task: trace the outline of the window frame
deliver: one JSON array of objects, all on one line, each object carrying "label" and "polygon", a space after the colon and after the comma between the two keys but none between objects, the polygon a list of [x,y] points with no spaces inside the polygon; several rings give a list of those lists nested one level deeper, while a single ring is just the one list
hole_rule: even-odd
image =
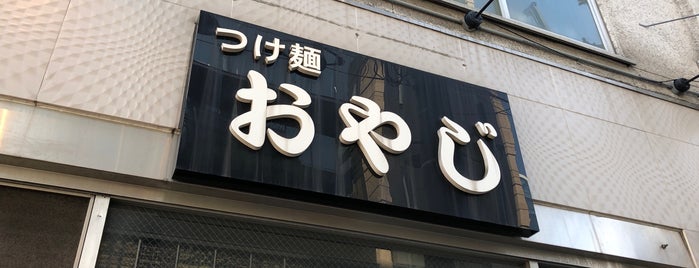
[{"label": "window frame", "polygon": [[[604,48],[597,47],[569,37],[541,28],[513,19],[510,16],[507,0],[497,0],[500,8],[500,14],[496,14],[484,12],[483,16],[503,24],[521,29],[531,33],[537,34],[554,41],[563,42],[570,45],[587,50],[590,50],[621,61],[628,65],[634,64],[628,60],[619,58],[615,51],[601,15],[597,6],[596,0],[588,0],[588,6],[592,15],[597,30],[600,35]],[[461,10],[467,12],[471,10],[466,5],[455,0],[432,0],[432,1],[447,5]],[[481,7],[474,6],[474,10],[478,11]]]}]

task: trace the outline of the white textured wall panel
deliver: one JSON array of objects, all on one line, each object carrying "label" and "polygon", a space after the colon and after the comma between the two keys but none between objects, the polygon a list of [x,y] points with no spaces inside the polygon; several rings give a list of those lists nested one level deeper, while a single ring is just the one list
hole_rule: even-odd
[{"label": "white textured wall panel", "polygon": [[554,106],[559,106],[559,100],[556,87],[551,76],[551,67],[517,56],[503,52],[497,51],[492,55],[496,58],[503,58],[486,70],[497,74],[496,81],[507,81],[502,87],[507,87],[507,92],[512,95]]},{"label": "white textured wall panel", "polygon": [[459,80],[465,80],[466,74],[464,71],[462,59],[432,52],[416,46],[398,42],[388,39],[370,34],[360,33],[358,40],[358,53],[421,70]]},{"label": "white textured wall panel", "polygon": [[177,123],[189,65],[189,59],[197,11],[174,4],[155,0],[141,1],[73,0],[70,4],[46,77],[39,94],[39,101],[82,110],[170,127],[175,127]]},{"label": "white textured wall panel", "polygon": [[560,107],[566,110],[605,120],[633,128],[639,129],[643,129],[640,107],[653,111],[653,104],[643,104],[648,106],[638,106],[642,99],[650,99],[657,103],[662,101],[644,95],[584,76],[555,68],[551,68],[551,72],[558,94]]},{"label": "white textured wall panel", "polygon": [[461,47],[461,52],[464,62],[464,69],[466,76],[466,81],[470,83],[486,87],[510,94],[510,89],[513,84],[513,79],[512,81],[508,75],[503,76],[501,72],[491,69],[495,66],[505,65],[502,59],[495,56],[498,52],[492,49],[466,41],[460,41]]},{"label": "white textured wall panel", "polygon": [[[335,22],[328,21],[308,14],[302,11],[290,10],[284,10],[278,11],[276,15],[279,23],[275,24],[272,28],[285,33],[333,46],[352,51],[356,51],[357,47],[357,42],[356,31],[346,26],[339,25]],[[353,19],[354,12],[350,13],[345,13],[339,12],[337,19],[346,23]],[[327,10],[332,13],[335,10]],[[265,38],[272,38],[271,36]]]},{"label": "white textured wall panel", "polygon": [[649,97],[632,91],[607,84],[603,84],[606,93],[609,97],[613,104],[614,108],[612,111],[612,121],[618,124],[637,129],[643,129],[643,123],[640,108],[647,109],[647,107],[643,107],[639,105],[642,98],[651,98]]},{"label": "white textured wall panel", "polygon": [[647,219],[652,218],[659,222],[663,222],[657,215],[660,202],[666,197],[664,185],[659,178],[659,174],[645,133],[640,131],[575,113],[566,112],[566,118],[571,134],[572,150],[581,168],[579,174],[586,182],[583,187],[587,188],[592,210],[637,219]]},{"label": "white textured wall panel", "polygon": [[663,185],[665,192],[657,193],[663,197],[655,201],[658,202],[656,214],[661,219],[653,219],[657,221],[661,220],[669,225],[694,230],[699,230],[699,146],[652,134],[646,135],[649,139],[658,172],[657,183]]},{"label": "white textured wall panel", "polygon": [[[699,198],[696,180],[699,176],[699,146],[656,135],[593,117],[510,96],[510,101],[519,140],[533,196],[537,200],[681,228],[699,228]],[[582,110],[602,116],[613,111],[612,107],[603,107],[608,110]],[[595,102],[593,97],[586,97],[587,101]]]},{"label": "white textured wall panel", "polygon": [[459,45],[460,40],[446,35],[436,33],[430,30],[406,23],[400,20],[357,8],[356,13],[356,21],[357,33],[356,40],[358,53],[403,65],[413,68],[459,80],[465,80],[467,75]]},{"label": "white textured wall panel", "polygon": [[559,93],[561,108],[593,117],[609,121],[612,121],[612,116],[614,108],[614,101],[610,100],[605,88],[601,82],[594,81],[582,76],[563,71],[558,71],[552,76]]},{"label": "white textured wall panel", "polygon": [[643,129],[655,134],[699,145],[699,111],[649,97],[638,98],[640,118],[643,118]]},{"label": "white textured wall panel", "polygon": [[356,29],[357,21],[357,12],[355,8],[339,1],[325,1],[323,0],[321,5],[319,5],[318,14],[310,14],[317,17],[330,23],[349,28]]},{"label": "white textured wall panel", "polygon": [[0,4],[0,94],[32,100],[35,100],[45,72],[68,6],[68,0],[49,0],[41,1],[11,0],[3,0]]},{"label": "white textured wall panel", "polygon": [[579,162],[575,153],[572,149],[573,146],[563,110],[553,107],[511,96],[509,98],[518,137],[533,197],[538,200],[581,208],[590,209],[589,192],[594,190],[589,187],[589,177],[584,174],[585,166]]},{"label": "white textured wall panel", "polygon": [[189,8],[193,9],[197,11],[202,10],[221,15],[226,16],[230,16],[232,7],[234,3],[247,2],[239,0],[162,0],[168,2],[169,2]]},{"label": "white textured wall panel", "polygon": [[495,50],[484,46],[465,41],[461,41],[462,52],[465,65],[465,70],[467,78],[465,81],[471,83],[479,85],[510,94],[511,95],[534,101],[548,104],[554,106],[558,106],[558,95],[552,79],[549,66],[538,64],[532,61],[500,51]]},{"label": "white textured wall panel", "polygon": [[260,26],[278,30],[282,27],[289,25],[286,20],[280,17],[280,10],[278,7],[274,7],[267,4],[251,0],[242,0],[240,1],[233,1],[233,6],[231,10],[231,18],[243,21]]},{"label": "white textured wall panel", "polygon": [[[275,5],[280,6],[285,9],[291,10],[311,16],[316,17],[320,14],[321,6],[325,5],[326,1],[328,3],[332,1],[318,0],[289,1],[271,0],[262,0],[260,1],[270,5]],[[344,5],[348,8],[350,6]]]},{"label": "white textured wall panel", "polygon": [[[369,11],[361,9],[357,9],[357,29],[361,30],[360,34],[368,34],[406,44],[410,44],[420,42],[411,36],[411,31],[410,29],[417,26],[406,23],[400,20],[389,17]],[[388,49],[388,47],[384,47],[383,49]]]},{"label": "white textured wall panel", "polygon": [[[459,58],[463,58],[461,47],[461,40],[452,36],[448,36],[430,29],[419,27],[411,27],[410,32],[414,45],[423,48],[432,52],[441,54],[448,57]],[[425,61],[433,61],[428,57],[424,57]],[[418,58],[423,56],[418,54]]]},{"label": "white textured wall panel", "polygon": [[[278,31],[356,52],[357,46],[356,30],[353,28],[356,24],[356,11],[349,5],[335,1],[320,1],[316,0],[310,1],[286,1],[282,3],[278,1],[235,0],[232,4],[232,8],[229,17],[263,27],[269,28]],[[271,36],[262,36],[266,38],[274,38]]]}]

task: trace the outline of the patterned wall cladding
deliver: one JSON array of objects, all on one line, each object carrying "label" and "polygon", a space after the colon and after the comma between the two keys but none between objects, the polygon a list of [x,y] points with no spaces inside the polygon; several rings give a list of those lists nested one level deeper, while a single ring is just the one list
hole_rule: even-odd
[{"label": "patterned wall cladding", "polygon": [[185,84],[192,35],[196,14],[194,10],[163,1],[89,1],[75,0],[70,4],[38,97],[39,101],[86,111],[169,127],[176,127]]},{"label": "patterned wall cladding", "polygon": [[0,94],[32,100],[36,100],[40,85],[47,67],[61,27],[61,23],[65,16],[69,1],[65,0],[43,1],[4,0],[0,6],[0,52],[0,89]]}]

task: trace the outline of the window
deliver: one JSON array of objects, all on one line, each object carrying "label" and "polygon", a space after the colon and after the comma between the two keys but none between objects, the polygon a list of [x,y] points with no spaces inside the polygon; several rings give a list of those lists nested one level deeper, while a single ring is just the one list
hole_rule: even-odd
[{"label": "window", "polygon": [[[496,0],[486,9],[485,13],[501,16],[563,36],[598,48],[605,49],[608,47],[608,42],[600,21],[597,9],[593,0]],[[443,1],[471,9],[479,9],[487,3],[487,0],[443,0]]]},{"label": "window", "polygon": [[121,202],[117,200],[111,203],[98,255],[96,267],[288,267],[336,267],[455,268],[467,267],[484,268],[523,268],[523,260],[469,251],[448,252],[430,247],[408,246],[378,238],[364,238],[342,233],[297,225],[291,226],[280,223],[195,211],[188,211],[175,208]]}]

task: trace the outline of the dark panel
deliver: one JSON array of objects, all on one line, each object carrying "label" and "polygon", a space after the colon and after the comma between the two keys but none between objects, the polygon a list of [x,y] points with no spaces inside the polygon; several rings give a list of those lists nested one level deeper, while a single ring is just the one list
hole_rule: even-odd
[{"label": "dark panel", "polygon": [[75,259],[80,240],[89,202],[88,198],[0,186],[0,267],[44,267],[48,265],[54,267],[72,267]]},{"label": "dark panel", "polygon": [[347,232],[341,233],[304,226],[288,226],[283,224],[211,214],[200,211],[195,212],[175,209],[168,207],[152,207],[116,201],[111,203],[99,250],[96,267],[319,267],[346,268],[387,267],[408,267],[443,268],[473,267],[492,268],[511,268],[522,267],[523,260],[464,250],[448,251],[414,243],[410,246],[400,241],[389,241],[385,239],[363,237]]},{"label": "dark panel", "polygon": [[[199,22],[185,108],[175,180],[262,193],[356,209],[509,235],[530,235],[538,230],[526,181],[518,177],[525,172],[518,151],[513,122],[506,94],[295,37],[202,11]],[[267,140],[259,151],[251,150],[232,136],[228,129],[232,119],[250,110],[250,105],[235,100],[236,90],[251,86],[247,76],[248,70],[254,70],[265,76],[269,88],[276,90],[281,83],[289,83],[300,87],[310,94],[313,103],[304,109],[312,118],[316,128],[313,143],[298,157],[288,157],[276,151]],[[404,153],[396,155],[385,153],[391,169],[381,178],[372,173],[357,144],[343,145],[338,138],[345,126],[338,114],[339,107],[355,95],[373,99],[385,111],[396,113],[406,122],[412,133],[411,145]],[[500,164],[502,179],[494,190],[481,195],[466,194],[453,186],[442,175],[437,161],[438,143],[437,130],[442,127],[441,116],[447,116],[470,132],[471,142],[456,149],[455,158],[459,172],[469,178],[482,178],[484,173],[483,159],[476,143],[480,137],[473,125],[478,121],[491,123],[500,133],[500,138],[484,140]],[[322,58],[322,74],[316,78],[288,70],[288,46],[295,43],[320,49]],[[287,48],[275,63],[267,66],[263,60],[254,61],[252,55],[253,44],[258,33],[266,42],[278,37]],[[245,51],[238,53],[222,53],[220,47],[222,42],[236,43],[228,39],[214,36],[216,27],[234,29],[245,34],[249,40]],[[299,129],[294,120],[267,120],[267,127],[287,137],[294,137]],[[278,93],[279,98],[272,104],[288,104],[292,101],[282,93]],[[384,137],[395,137],[395,132],[389,128],[382,128]]]}]

